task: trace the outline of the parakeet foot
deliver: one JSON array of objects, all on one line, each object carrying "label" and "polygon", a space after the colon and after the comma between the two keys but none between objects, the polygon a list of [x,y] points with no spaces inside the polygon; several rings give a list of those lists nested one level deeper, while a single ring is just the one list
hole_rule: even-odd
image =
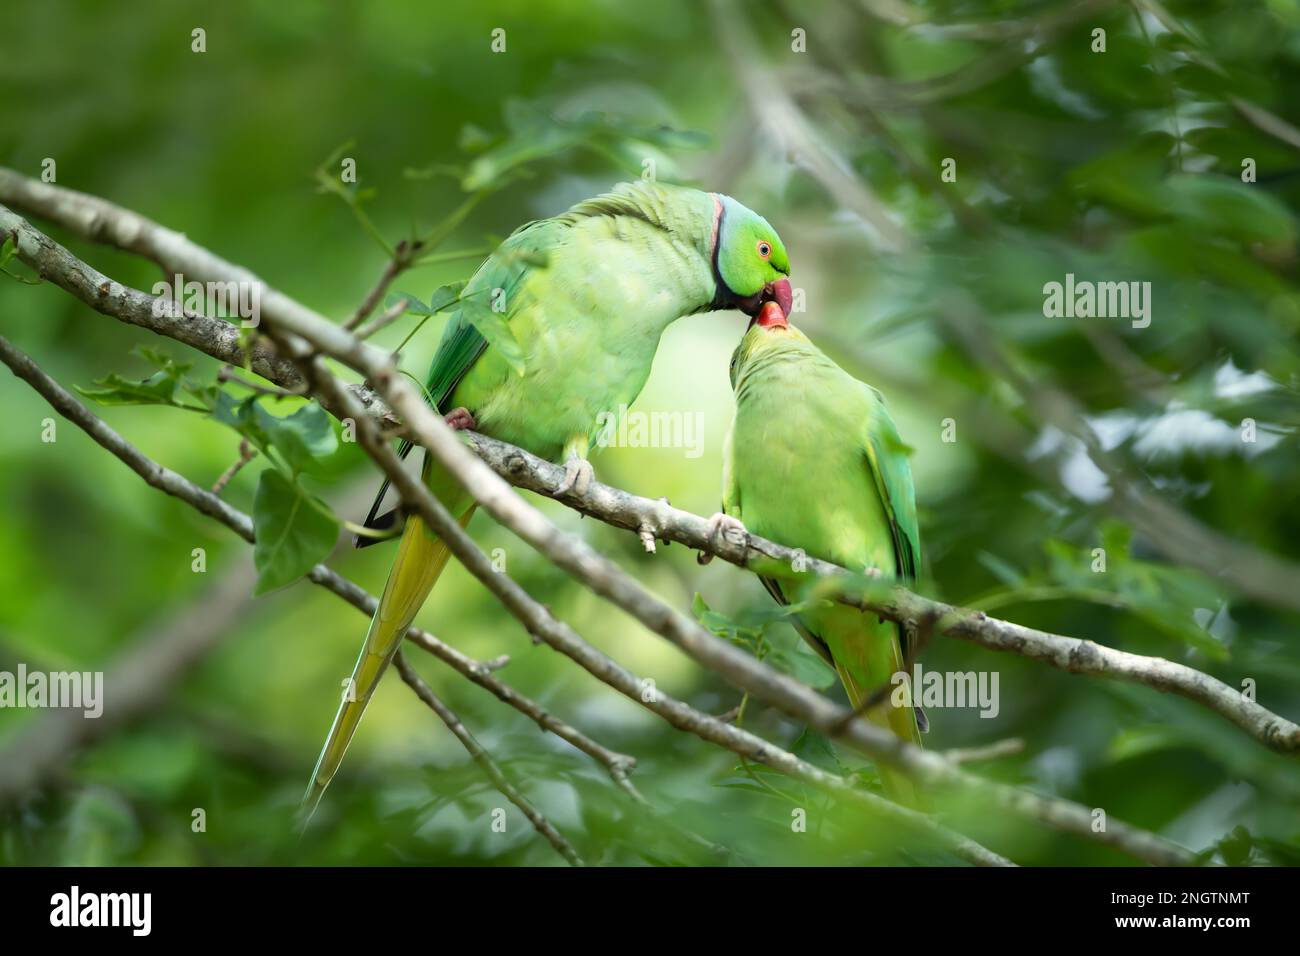
[{"label": "parakeet foot", "polygon": [[563,495],[574,489],[579,495],[585,495],[594,477],[594,470],[589,461],[583,458],[571,457],[565,461],[565,476],[554,492],[557,497]]},{"label": "parakeet foot", "polygon": [[454,409],[445,416],[444,420],[446,424],[454,430],[476,430],[477,426],[476,422],[472,414],[463,406]]},{"label": "parakeet foot", "polygon": [[[720,537],[724,540],[730,539],[740,544],[744,544],[747,530],[742,522],[732,516],[719,512],[709,518],[707,524],[707,537],[712,542],[717,541]],[[709,563],[715,555],[707,552],[701,552],[697,557],[697,562],[702,565]]]}]

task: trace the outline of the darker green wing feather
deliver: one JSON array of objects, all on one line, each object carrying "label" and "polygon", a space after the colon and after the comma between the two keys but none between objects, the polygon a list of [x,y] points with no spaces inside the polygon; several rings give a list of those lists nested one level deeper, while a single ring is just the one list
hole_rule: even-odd
[{"label": "darker green wing feather", "polygon": [[[555,247],[562,233],[585,220],[600,217],[637,219],[668,231],[673,213],[673,189],[643,180],[619,185],[611,192],[582,202],[557,217],[528,222],[514,231],[473,276],[460,297],[486,294],[497,288],[504,289],[508,321],[518,284],[545,258],[548,250]],[[426,385],[425,399],[442,414],[451,410],[446,406],[457,387],[490,346],[487,341],[466,317],[463,309],[454,310],[432,362]],[[385,480],[370,510],[364,527],[380,530],[391,528],[397,520],[395,509],[380,513],[390,483]],[[409,454],[412,444],[404,439],[397,449],[403,459]],[[356,546],[363,547],[377,539],[357,537]]]},{"label": "darker green wing feather", "polygon": [[[902,582],[914,581],[921,566],[921,557],[913,480],[908,459],[908,447],[902,440],[884,405],[883,397],[872,388],[875,409],[864,450],[867,462],[888,520],[894,547],[897,578]],[[909,666],[917,652],[915,631],[899,624],[899,638],[904,660]],[[928,723],[918,707],[918,718],[924,725]]]},{"label": "darker green wing feather", "polygon": [[[888,520],[896,559],[895,574],[900,581],[914,581],[921,562],[913,483],[904,445],[877,394],[877,416],[865,449],[867,462]],[[796,618],[791,620],[799,634],[828,662],[835,666],[829,649],[823,640]],[[775,578],[759,576],[768,593],[782,606],[790,603]],[[899,636],[905,659],[910,662],[914,651],[914,635],[900,625]]]},{"label": "darker green wing feather", "polygon": [[[797,632],[818,654],[829,665],[834,668],[835,662],[828,646],[820,637],[806,627],[800,618],[796,615],[788,619]],[[790,602],[783,592],[778,581],[772,577],[759,576],[760,581],[771,596],[782,606],[788,606]]]},{"label": "darker green wing feather", "polygon": [[896,556],[896,575],[903,581],[915,580],[921,561],[915,502],[915,491],[907,455],[910,450],[900,437],[877,392],[876,415],[865,448],[867,462],[889,522]]},{"label": "darker green wing feather", "polygon": [[[454,308],[432,361],[424,389],[424,399],[441,414],[449,412],[448,403],[456,388],[489,347],[486,339],[467,318],[463,308]],[[481,295],[497,288],[504,289],[506,303],[514,302],[514,291],[525,277],[548,241],[551,230],[563,225],[556,220],[537,220],[519,227],[477,271],[461,294],[461,298],[475,294]],[[379,489],[364,524],[370,530],[389,530],[397,520],[396,508],[381,512],[390,484],[386,478]],[[404,438],[397,448],[399,458],[406,459],[414,445]],[[357,548],[365,547],[380,540],[359,536],[354,540]]]}]

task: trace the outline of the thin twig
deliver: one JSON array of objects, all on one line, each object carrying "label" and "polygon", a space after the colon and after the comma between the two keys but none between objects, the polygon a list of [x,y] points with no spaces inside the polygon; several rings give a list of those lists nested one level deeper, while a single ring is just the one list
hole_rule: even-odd
[{"label": "thin twig", "polygon": [[403,240],[395,247],[393,256],[389,259],[379,279],[363,300],[354,314],[344,325],[344,329],[355,330],[371,314],[381,300],[396,277],[409,267],[419,247]]},{"label": "thin twig", "polygon": [[211,490],[213,494],[220,495],[228,484],[242,468],[252,460],[258,453],[256,449],[252,447],[248,439],[244,438],[239,443],[239,458],[223,472],[212,486]]},{"label": "thin twig", "polygon": [[[647,696],[644,682],[601,653],[552,616],[546,608],[529,598],[516,583],[503,574],[495,575],[515,598],[506,606],[521,619],[525,627],[621,693],[665,718],[670,724],[750,759],[757,760],[896,822],[934,837],[972,864],[984,866],[1012,866],[1008,860],[923,815],[862,790],[842,778],[826,772],[745,731],[734,728],[662,693]],[[33,361],[0,336],[0,359],[37,391],[57,410],[154,487],[182,500],[225,525],[250,544],[254,539],[252,519],[183,477],[147,458],[35,365]],[[550,715],[496,678],[490,669],[417,628],[409,628],[406,636],[464,675],[603,764],[615,782],[640,802],[644,801],[626,779],[634,760],[610,751]],[[316,565],[306,577],[346,600],[367,615],[375,613],[377,599],[323,565]],[[489,574],[493,574],[489,560],[478,552]],[[361,435],[374,438],[367,427]],[[0,800],[8,792],[0,787]],[[364,415],[358,421],[371,425]]]},{"label": "thin twig", "polygon": [[374,319],[357,330],[356,334],[359,339],[365,340],[370,338],[379,331],[396,321],[406,314],[408,310],[408,304],[404,301],[396,302]]},{"label": "thin twig", "polygon": [[[304,306],[262,283],[263,320],[290,338],[297,359],[318,353],[327,354],[365,375],[406,427],[474,496],[483,508],[592,590],[633,614],[707,667],[821,732],[839,733],[848,744],[925,782],[950,784],[992,799],[999,805],[1085,837],[1107,843],[1154,863],[1190,860],[1188,852],[1160,838],[1114,821],[1105,833],[1093,833],[1090,811],[1078,805],[987,782],[960,772],[936,755],[929,755],[858,719],[842,725],[844,710],[795,681],[713,637],[688,618],[664,604],[579,539],[561,531],[515,495],[505,483],[472,454],[397,373],[389,355],[362,342]],[[367,446],[408,502],[469,566],[481,553],[422,484],[403,473],[390,448]],[[256,276],[194,245],[177,233],[153,233],[151,250],[166,260],[188,262],[192,275],[227,279]],[[314,381],[325,403],[332,403],[349,417],[366,415],[354,394],[338,383],[318,359],[312,359],[319,372]]]},{"label": "thin twig", "polygon": [[986,745],[968,748],[956,748],[942,751],[941,755],[951,762],[960,764],[990,761],[1016,755],[1024,751],[1026,742],[1020,738],[1009,738]]},{"label": "thin twig", "polygon": [[222,365],[217,374],[217,381],[221,383],[232,382],[261,395],[277,398],[288,398],[301,397],[301,392],[278,387],[269,387],[250,381],[239,374],[232,365]]},{"label": "thin twig", "polygon": [[301,339],[301,350],[313,366],[313,389],[351,413],[364,447],[389,477],[407,505],[417,511],[466,568],[524,620],[549,621],[550,615],[520,592],[510,593],[511,579],[493,571],[485,555],[423,483],[404,470],[394,451],[384,442],[356,399],[330,374],[314,351],[319,349],[365,374],[418,440],[492,516],[594,592],[611,601],[724,679],[827,735],[835,737],[925,783],[952,785],[1042,823],[1117,847],[1151,863],[1176,865],[1191,862],[1192,854],[1165,839],[1112,819],[1104,833],[1094,830],[1091,811],[1078,804],[979,779],[861,719],[846,719],[848,712],[802,684],[714,636],[652,594],[581,539],[557,528],[481,461],[397,373],[388,355],[356,340],[325,320],[280,316],[280,328]]},{"label": "thin twig", "polygon": [[439,718],[459,741],[497,790],[519,809],[534,827],[564,859],[574,866],[585,866],[584,862],[567,840],[554,826],[504,775],[485,749],[481,746],[455,713],[439,698],[406,661],[399,650],[393,662],[403,680]]},{"label": "thin twig", "polygon": [[[59,412],[153,487],[179,499],[227,527],[251,545],[255,539],[252,519],[210,492],[148,458],[45,373],[28,357],[0,336],[0,360],[37,391]],[[635,765],[635,758],[610,750],[553,715],[494,675],[493,670],[426,632],[413,626],[407,630],[407,638],[533,721],[602,764],[618,786],[639,801],[644,800],[629,783],[628,774]],[[367,616],[373,615],[378,601],[354,583],[319,563],[308,572],[307,578],[337,595]],[[12,771],[15,765],[3,761],[0,765]],[[0,798],[11,792],[0,786]]]}]

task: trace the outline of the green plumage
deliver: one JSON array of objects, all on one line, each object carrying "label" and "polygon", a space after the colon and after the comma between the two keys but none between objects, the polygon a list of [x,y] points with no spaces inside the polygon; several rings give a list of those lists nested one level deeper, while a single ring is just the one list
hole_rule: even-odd
[{"label": "green plumage", "polygon": [[[500,288],[513,335],[524,349],[524,375],[518,375],[499,352],[470,344],[476,337],[463,313],[454,314],[432,365],[430,393],[446,393],[444,411],[461,405],[473,411],[481,431],[554,460],[571,447],[584,457],[589,439],[594,438],[598,413],[632,403],[645,383],[663,330],[679,316],[708,307],[716,291],[708,254],[714,204],[707,193],[646,183],[581,204],[562,216],[527,225],[513,234],[471,280],[462,296],[488,296]],[[541,269],[525,264],[531,256],[546,261]]]},{"label": "green plumage", "polygon": [[[732,375],[737,410],[724,455],[723,510],[755,534],[804,550],[807,554],[858,571],[877,569],[887,578],[912,579],[921,563],[913,482],[905,448],[878,392],[844,372],[795,328],[752,325],[733,358]],[[907,740],[921,742],[913,708],[892,706],[892,675],[905,667],[899,626],[840,604],[814,607],[800,616],[798,626],[805,639],[836,668],[854,707],[886,688],[889,692],[866,716]],[[804,601],[815,582],[814,576],[789,569],[763,581],[776,598],[784,603]],[[916,802],[909,782],[899,774],[883,771],[882,780],[897,799]]]},{"label": "green plumage", "polygon": [[[601,415],[633,403],[647,380],[662,333],[679,316],[727,306],[740,297],[756,296],[789,270],[784,248],[766,221],[730,198],[692,189],[641,181],[578,204],[564,214],[522,226],[479,268],[460,295],[461,305],[452,312],[427,378],[428,399],[443,414],[462,406],[473,415],[478,430],[552,460],[585,460],[597,434]],[[446,548],[416,517],[407,520],[400,549],[353,677],[353,700],[343,701],[303,801],[310,814],[337,769],[373,690],[446,561]],[[431,459],[422,468],[425,483],[452,514],[467,523],[473,498]],[[522,372],[471,321],[487,306],[503,317],[522,352]],[[383,488],[367,524],[382,526]]]}]

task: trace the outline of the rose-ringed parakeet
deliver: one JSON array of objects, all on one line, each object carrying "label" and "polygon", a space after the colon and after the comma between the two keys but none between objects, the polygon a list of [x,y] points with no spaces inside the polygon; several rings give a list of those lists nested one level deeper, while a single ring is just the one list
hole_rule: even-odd
[{"label": "rose-ringed parakeet", "polygon": [[[526,224],[515,231],[473,275],[452,311],[427,377],[426,397],[454,428],[472,428],[566,465],[566,476],[559,490],[584,489],[593,474],[586,458],[598,435],[598,416],[633,403],[647,380],[662,333],[678,316],[737,307],[754,316],[766,300],[790,309],[789,261],[783,243],[765,219],[726,195],[642,181],[579,203],[559,216]],[[407,517],[394,563],[351,679],[305,795],[302,808],[309,817],[337,769],[379,679],[447,561],[448,550],[417,516]],[[421,471],[426,484],[448,510],[465,525],[473,513],[473,498],[428,456]],[[474,299],[503,317],[520,349],[516,356],[490,344],[474,322]],[[386,481],[366,522],[372,528],[392,527],[399,514],[385,509]]]},{"label": "rose-ringed parakeet", "polygon": [[[723,512],[711,519],[713,533],[738,527],[852,570],[907,580],[914,577],[921,561],[912,475],[906,451],[879,392],[846,373],[787,321],[784,308],[768,302],[750,326],[731,360],[731,379],[735,396],[735,417],[724,448]],[[836,670],[855,709],[876,697],[880,700],[865,712],[870,720],[919,745],[922,716],[910,706],[895,706],[893,677],[911,657],[901,626],[841,604],[819,601],[796,617],[796,627],[807,642]],[[816,576],[790,568],[761,579],[772,596],[784,605],[808,599]],[[894,798],[913,805],[918,801],[908,778],[882,768],[882,783]]]}]

